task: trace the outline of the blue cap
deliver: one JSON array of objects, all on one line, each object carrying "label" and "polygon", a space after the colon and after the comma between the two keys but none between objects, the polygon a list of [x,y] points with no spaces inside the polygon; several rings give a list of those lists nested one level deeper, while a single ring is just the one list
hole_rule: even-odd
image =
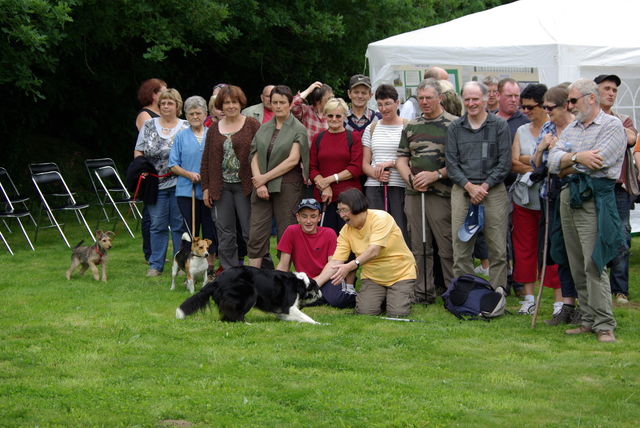
[{"label": "blue cap", "polygon": [[312,198],[305,198],[307,199],[302,199],[300,203],[296,206],[295,213],[298,213],[301,209],[305,208],[309,208],[315,210],[321,211],[321,206],[317,201],[316,199]]},{"label": "blue cap", "polygon": [[470,204],[467,215],[463,224],[458,231],[458,238],[463,242],[468,242],[477,232],[482,230],[484,225],[484,205],[480,205]]}]

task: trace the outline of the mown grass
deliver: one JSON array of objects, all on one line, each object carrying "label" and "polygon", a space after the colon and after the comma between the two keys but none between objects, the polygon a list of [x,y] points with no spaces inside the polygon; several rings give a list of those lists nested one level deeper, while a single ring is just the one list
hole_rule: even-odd
[{"label": "mown grass", "polygon": [[[256,310],[247,315],[251,325],[220,323],[215,309],[180,321],[175,319],[175,309],[189,294],[183,287],[170,291],[170,274],[148,279],[138,239],[130,239],[120,225],[109,260],[109,283],[96,282],[88,275],[68,281],[63,277],[71,255],[53,230],[43,232],[32,254],[16,232],[9,236],[17,256],[0,253],[0,426],[124,426],[379,427],[499,426],[552,427],[637,426],[640,416],[638,323],[640,315],[637,304],[615,308],[618,343],[606,345],[597,343],[594,336],[566,337],[561,327],[550,327],[540,322],[534,331],[529,326],[530,318],[510,314],[491,322],[460,322],[438,305],[413,307],[412,318],[422,322],[394,322],[324,307],[306,308],[305,312],[327,326],[283,322]],[[631,275],[632,298],[638,298],[638,241],[634,239]],[[69,221],[70,242],[86,239],[81,229]],[[551,293],[547,289],[541,320],[551,315]],[[511,310],[518,308],[517,297],[508,297]]]}]

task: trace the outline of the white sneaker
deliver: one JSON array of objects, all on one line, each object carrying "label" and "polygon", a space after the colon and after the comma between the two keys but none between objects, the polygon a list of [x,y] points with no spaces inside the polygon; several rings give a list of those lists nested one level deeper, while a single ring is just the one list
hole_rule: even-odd
[{"label": "white sneaker", "polygon": [[478,266],[474,268],[474,273],[476,274],[488,276],[489,274],[489,268],[483,268],[482,265],[478,265]]},{"label": "white sneaker", "polygon": [[555,316],[561,312],[563,306],[563,302],[554,302],[553,307],[553,314],[551,315]]},{"label": "white sneaker", "polygon": [[518,314],[527,315],[533,314],[533,313],[535,309],[535,302],[533,301],[528,301],[524,300],[526,301],[520,301],[521,306],[519,310],[518,309]]}]

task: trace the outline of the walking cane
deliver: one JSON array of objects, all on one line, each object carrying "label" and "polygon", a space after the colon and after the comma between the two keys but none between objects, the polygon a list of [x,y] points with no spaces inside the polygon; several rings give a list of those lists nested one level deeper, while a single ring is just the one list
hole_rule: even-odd
[{"label": "walking cane", "polygon": [[541,273],[541,278],[538,293],[535,304],[534,312],[532,316],[531,329],[536,327],[537,316],[540,305],[547,264],[547,258],[549,226],[549,202],[548,193],[550,178],[549,171],[545,179],[545,183],[547,191],[547,196],[545,199],[545,206],[544,210],[545,214],[544,242],[543,249],[543,257]]},{"label": "walking cane", "polygon": [[[387,213],[388,211],[388,181],[384,181],[386,182],[383,182],[384,202],[384,209]],[[384,168],[384,171],[389,171],[389,167],[385,167],[387,168]]]},{"label": "walking cane", "polygon": [[195,214],[196,216],[195,209],[195,185],[196,184],[192,183],[192,196],[191,205],[192,223],[191,221],[192,230],[191,228],[192,242],[195,235]]},{"label": "walking cane", "polygon": [[320,223],[320,227],[323,227],[324,220],[326,211],[327,203],[325,202],[322,203],[321,219]]},{"label": "walking cane", "polygon": [[426,258],[426,230],[425,207],[425,192],[421,192],[421,210],[422,232],[422,244],[423,278],[423,282],[425,293],[425,298],[427,295],[427,276],[426,265],[427,267]]}]

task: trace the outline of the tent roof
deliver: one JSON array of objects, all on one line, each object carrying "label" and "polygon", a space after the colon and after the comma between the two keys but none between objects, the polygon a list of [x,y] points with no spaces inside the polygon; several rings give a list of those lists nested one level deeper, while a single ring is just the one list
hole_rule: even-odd
[{"label": "tent roof", "polygon": [[634,31],[640,11],[640,2],[624,0],[609,0],[605,2],[590,0],[522,0],[462,17],[449,22],[405,33],[369,44],[366,55],[369,59],[372,77],[391,64],[402,65],[421,64],[425,65],[438,64],[487,66],[527,66],[541,68],[541,76],[554,69],[554,81],[563,76],[562,68],[586,66],[638,66],[640,62],[640,32]]}]

